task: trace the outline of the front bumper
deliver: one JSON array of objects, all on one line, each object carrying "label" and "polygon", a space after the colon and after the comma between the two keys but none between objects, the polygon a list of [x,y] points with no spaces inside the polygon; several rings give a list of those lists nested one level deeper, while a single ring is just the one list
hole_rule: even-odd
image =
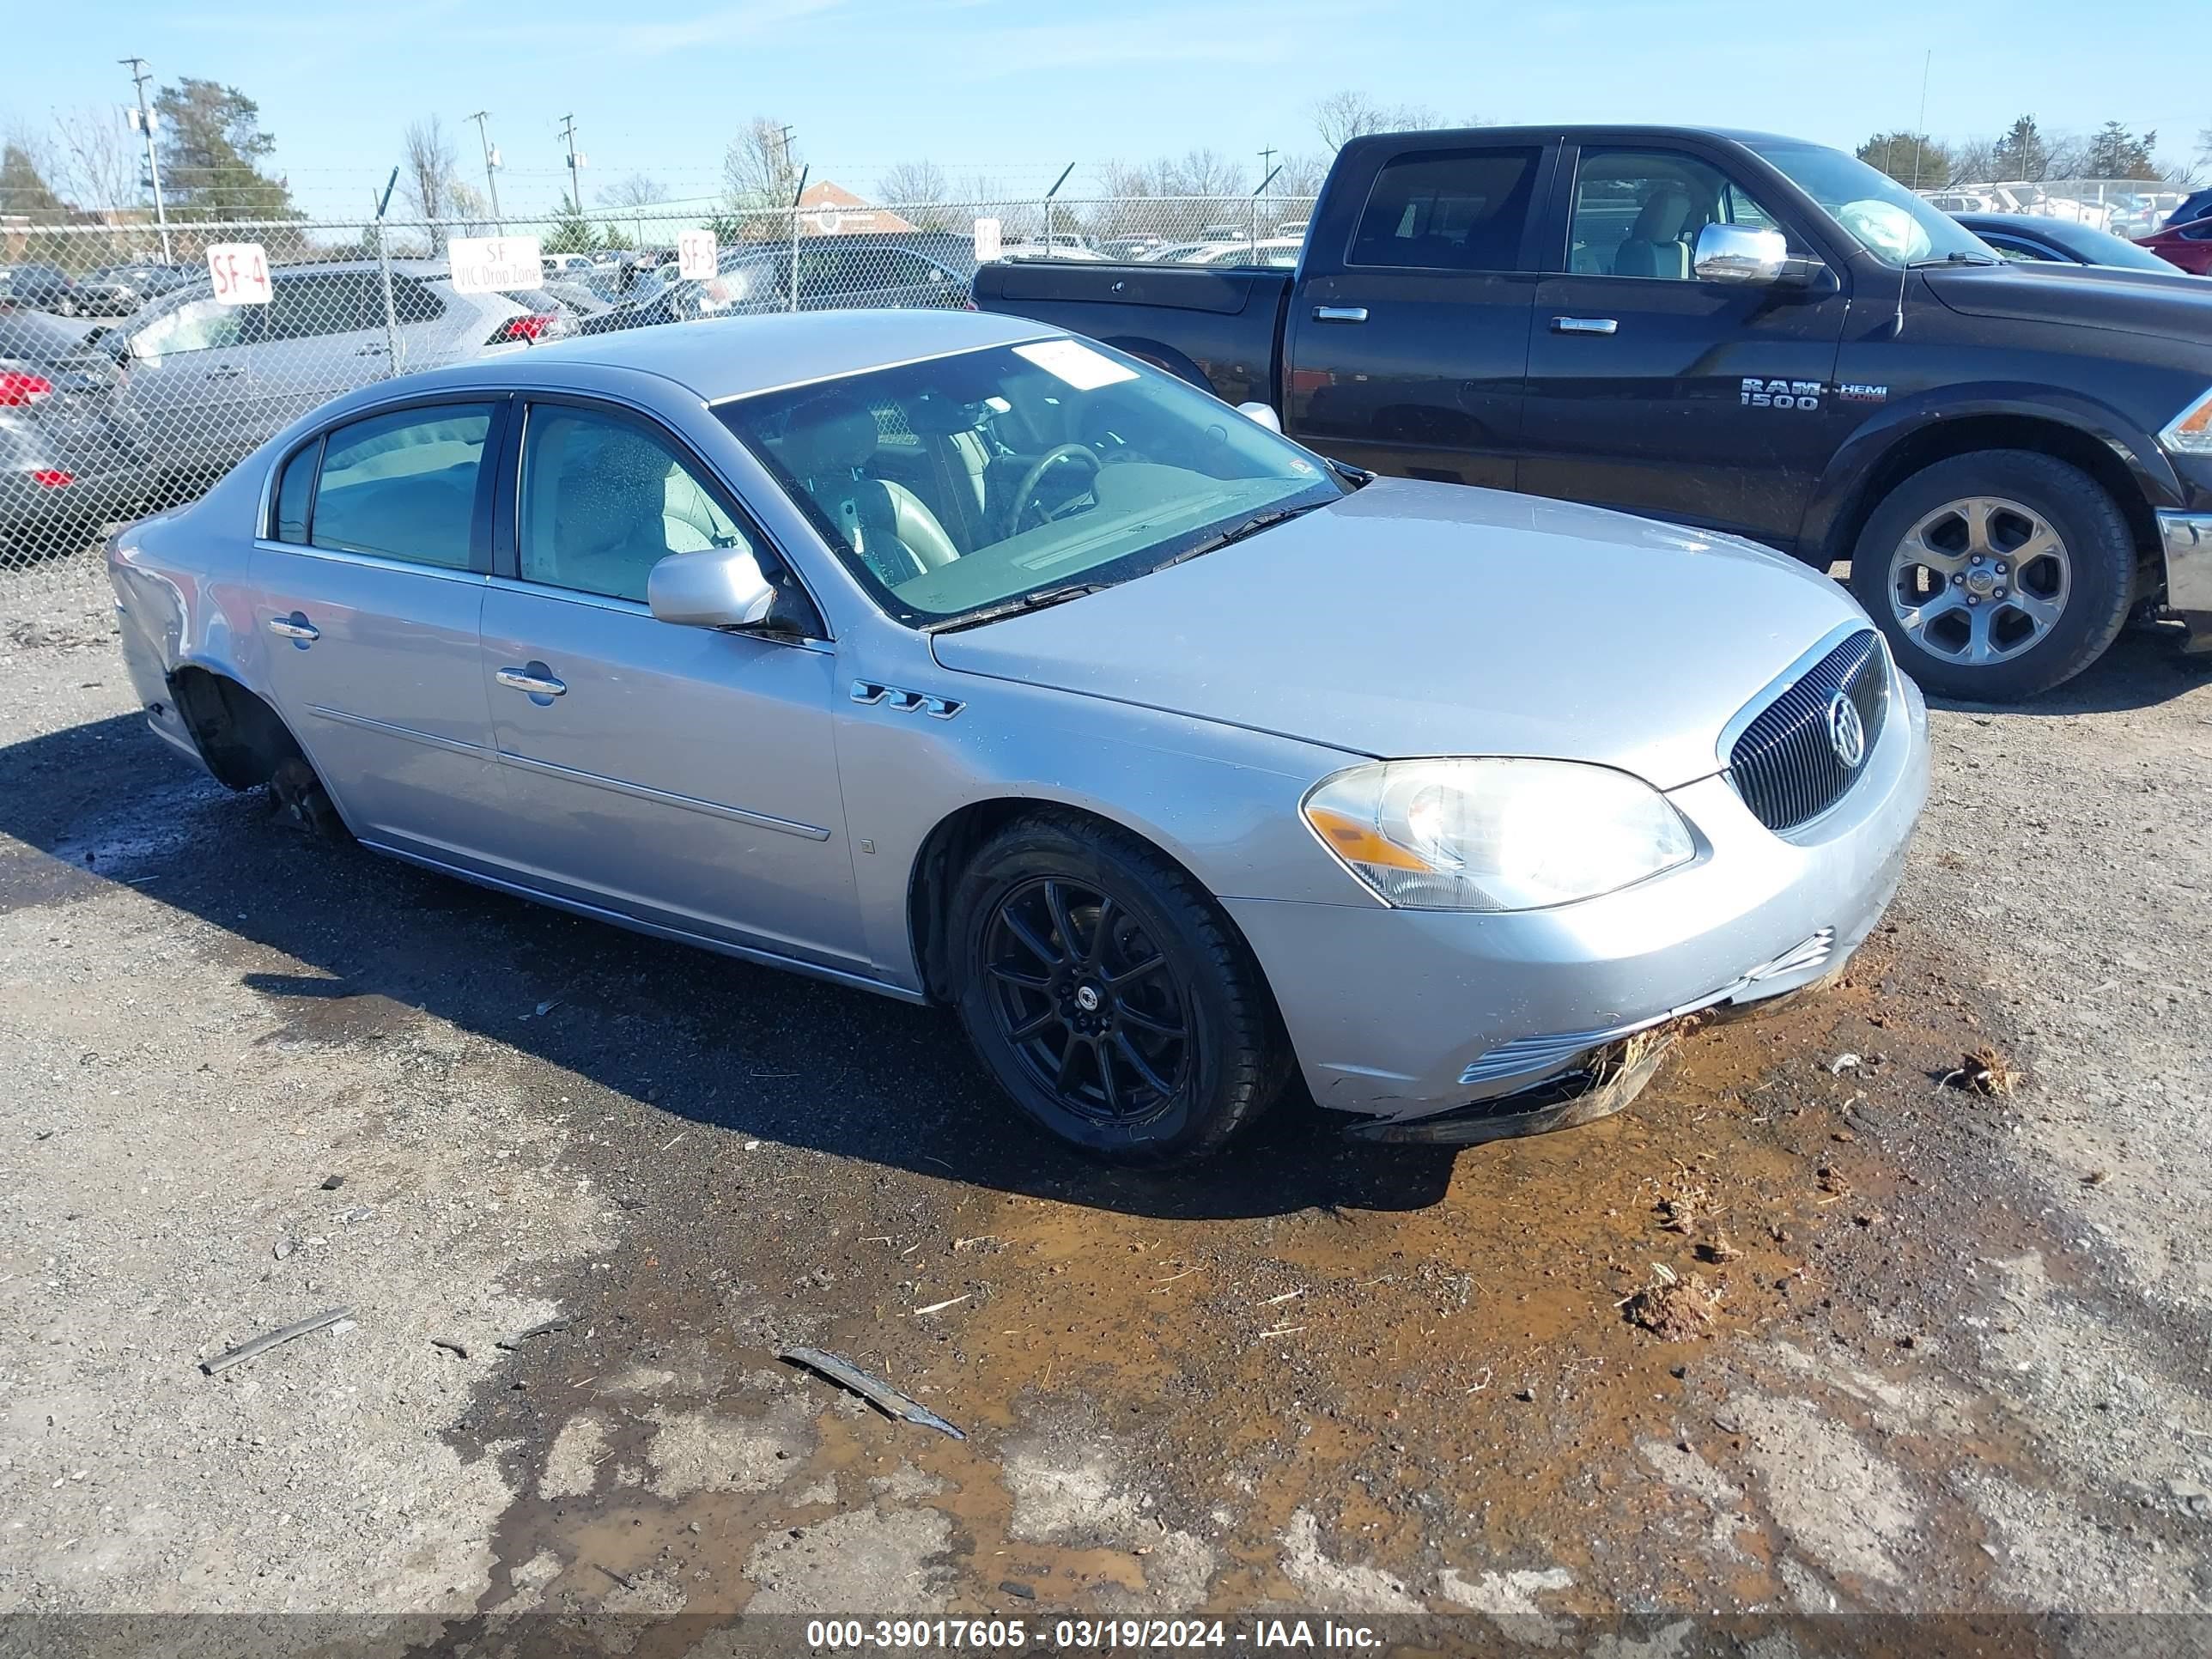
[{"label": "front bumper", "polygon": [[1670,793],[1701,842],[1695,863],[1613,895],[1545,911],[1493,915],[1243,899],[1226,902],[1268,976],[1311,1093],[1322,1105],[1398,1124],[1516,1093],[1576,1069],[1593,1048],[1701,1007],[1750,1004],[1798,989],[1838,970],[1878,921],[1900,879],[1905,846],[1928,793],[1929,761],[1924,702],[1900,675],[1898,705],[1853,787],[1831,812],[1784,837],[1764,827],[1720,774]]},{"label": "front bumper", "polygon": [[2212,651],[2212,513],[2161,511],[2156,514],[2165,568],[2167,608],[2180,617],[2187,629],[2187,649],[2197,652]]}]

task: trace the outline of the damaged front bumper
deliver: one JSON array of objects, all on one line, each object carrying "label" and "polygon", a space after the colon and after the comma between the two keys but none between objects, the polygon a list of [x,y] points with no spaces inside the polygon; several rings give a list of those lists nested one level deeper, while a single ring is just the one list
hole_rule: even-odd
[{"label": "damaged front bumper", "polygon": [[2166,608],[2182,621],[2186,629],[2185,650],[2195,653],[2212,652],[2212,514],[2161,511],[2157,515],[2166,578]]}]

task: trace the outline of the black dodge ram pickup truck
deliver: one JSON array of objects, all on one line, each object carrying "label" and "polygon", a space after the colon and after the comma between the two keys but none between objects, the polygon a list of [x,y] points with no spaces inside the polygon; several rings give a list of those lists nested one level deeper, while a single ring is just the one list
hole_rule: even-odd
[{"label": "black dodge ram pickup truck", "polygon": [[2094,662],[2136,609],[2179,617],[2193,648],[2212,649],[2212,282],[2182,275],[2047,273],[2016,267],[1879,172],[1825,146],[1759,134],[1627,127],[1499,129],[1367,137],[1346,145],[1329,175],[1297,270],[1006,262],[978,270],[976,304],[1070,328],[1173,370],[1340,461],[1370,470],[1564,497],[1752,538],[1820,566],[1850,560],[1853,589],[1916,678],[1954,696],[2007,701],[2053,686]]}]

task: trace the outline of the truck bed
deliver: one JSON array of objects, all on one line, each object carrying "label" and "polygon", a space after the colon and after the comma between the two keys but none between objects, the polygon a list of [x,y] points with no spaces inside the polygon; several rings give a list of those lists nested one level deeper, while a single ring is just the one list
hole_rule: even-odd
[{"label": "truck bed", "polygon": [[1274,402],[1273,377],[1283,315],[1295,273],[1282,268],[1038,261],[991,263],[977,269],[972,290],[978,309],[1030,318],[1089,336],[1206,386],[1228,402]]}]

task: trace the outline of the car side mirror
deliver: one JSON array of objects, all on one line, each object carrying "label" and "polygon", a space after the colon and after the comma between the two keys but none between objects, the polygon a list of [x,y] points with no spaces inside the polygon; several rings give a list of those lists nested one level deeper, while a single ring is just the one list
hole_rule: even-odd
[{"label": "car side mirror", "polygon": [[647,605],[655,619],[677,625],[717,629],[753,629],[769,622],[778,596],[750,549],[732,547],[674,554],[655,563],[647,574]]},{"label": "car side mirror", "polygon": [[1237,406],[1237,411],[1257,424],[1279,435],[1283,430],[1279,416],[1270,404],[1255,401],[1249,401]]},{"label": "car side mirror", "polygon": [[1705,225],[1697,236],[1692,267],[1697,280],[1745,285],[1771,285],[1780,281],[1791,263],[1785,238],[1779,231],[1714,222]]}]

